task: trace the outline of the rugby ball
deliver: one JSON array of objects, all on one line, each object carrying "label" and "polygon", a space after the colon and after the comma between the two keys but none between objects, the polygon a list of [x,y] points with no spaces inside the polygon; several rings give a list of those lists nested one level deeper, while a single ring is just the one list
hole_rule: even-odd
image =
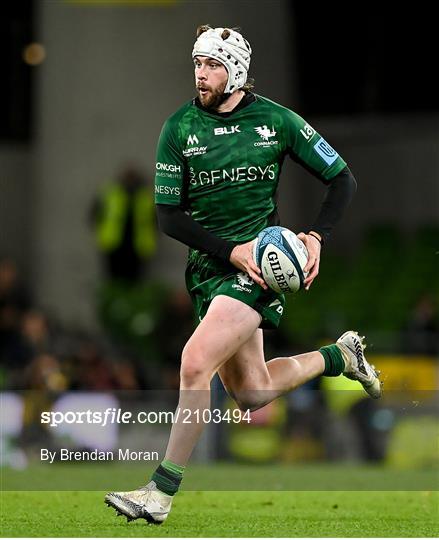
[{"label": "rugby ball", "polygon": [[293,232],[286,228],[278,226],[272,226],[262,230],[257,237],[253,249],[253,257],[258,267],[261,269],[263,278],[269,287],[276,292],[281,293],[294,293],[303,287],[303,282],[307,275],[304,271],[308,258],[308,253],[304,244]]}]

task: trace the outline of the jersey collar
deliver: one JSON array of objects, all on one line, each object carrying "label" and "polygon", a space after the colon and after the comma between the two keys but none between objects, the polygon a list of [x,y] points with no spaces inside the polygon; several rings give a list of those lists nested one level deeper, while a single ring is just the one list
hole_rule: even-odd
[{"label": "jersey collar", "polygon": [[255,101],[256,101],[256,96],[251,92],[246,92],[244,96],[241,100],[232,111],[224,112],[222,113],[203,107],[198,97],[193,98],[193,104],[203,111],[216,116],[224,118],[224,117],[228,117],[249,105]]}]

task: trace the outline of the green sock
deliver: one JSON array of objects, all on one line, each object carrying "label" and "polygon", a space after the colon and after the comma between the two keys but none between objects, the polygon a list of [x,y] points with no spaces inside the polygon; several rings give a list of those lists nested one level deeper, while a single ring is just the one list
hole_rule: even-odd
[{"label": "green sock", "polygon": [[338,376],[344,371],[345,367],[345,363],[341,352],[339,348],[335,343],[331,345],[325,346],[320,348],[319,352],[323,355],[325,363],[325,370],[323,375],[328,376]]},{"label": "green sock", "polygon": [[163,460],[154,473],[151,478],[156,484],[158,490],[168,495],[173,496],[178,490],[183,477],[183,474],[185,467],[174,463],[169,460]]}]

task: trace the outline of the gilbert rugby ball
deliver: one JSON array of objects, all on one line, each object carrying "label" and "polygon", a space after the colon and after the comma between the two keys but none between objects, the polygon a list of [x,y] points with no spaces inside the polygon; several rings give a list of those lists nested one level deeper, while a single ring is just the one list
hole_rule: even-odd
[{"label": "gilbert rugby ball", "polygon": [[262,272],[263,279],[272,290],[279,293],[294,293],[303,287],[303,282],[307,275],[303,270],[306,265],[308,258],[308,253],[304,244],[293,232],[286,228],[278,226],[273,226],[264,229],[258,234],[253,249],[253,257],[256,263]]}]

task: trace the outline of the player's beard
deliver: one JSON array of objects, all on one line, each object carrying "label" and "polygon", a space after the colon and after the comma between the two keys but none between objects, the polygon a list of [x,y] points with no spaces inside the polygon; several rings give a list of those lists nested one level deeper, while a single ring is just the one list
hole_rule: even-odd
[{"label": "player's beard", "polygon": [[208,94],[202,95],[199,88],[197,87],[198,96],[202,106],[205,108],[216,110],[230,94],[224,94],[224,92],[227,82],[225,82],[216,89],[212,89],[212,87],[205,85],[208,90]]}]

